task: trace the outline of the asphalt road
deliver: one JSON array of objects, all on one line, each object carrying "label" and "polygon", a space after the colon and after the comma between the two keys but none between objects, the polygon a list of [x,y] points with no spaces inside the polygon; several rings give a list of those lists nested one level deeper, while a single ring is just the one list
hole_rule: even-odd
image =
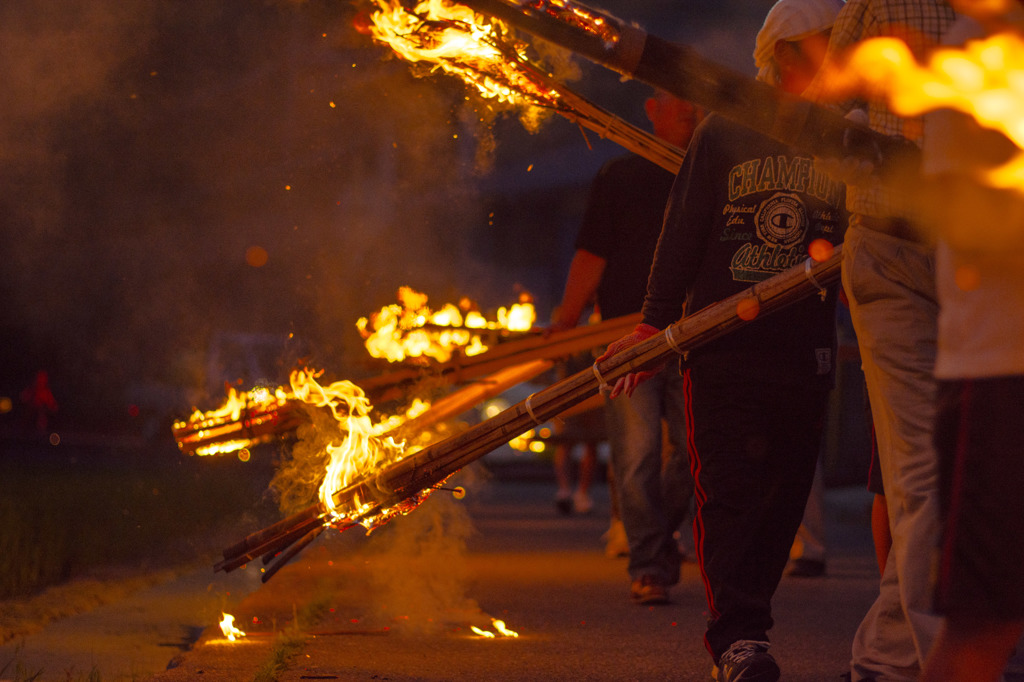
[{"label": "asphalt road", "polygon": [[[176,656],[169,669],[150,678],[154,680],[249,680],[277,654],[290,653],[279,680],[708,680],[711,663],[702,643],[706,601],[696,565],[688,562],[667,606],[641,607],[629,601],[625,560],[604,557],[601,536],[607,525],[607,497],[601,494],[594,514],[584,517],[558,517],[552,504],[553,484],[547,481],[493,480],[468,484],[469,495],[459,503],[443,492],[414,513],[368,536],[356,532],[326,534],[269,582],[230,607],[246,637],[228,643],[206,614],[178,624],[184,631],[210,625],[189,650]],[[816,579],[785,578],[776,596],[773,650],[787,682],[837,682],[848,665],[850,639],[876,592],[878,579],[869,531],[869,494],[859,489],[836,489],[827,492],[829,551],[828,576]],[[485,638],[470,631],[470,624],[494,632],[493,618],[502,619],[519,637]],[[252,565],[227,577],[219,573],[208,582],[239,579],[252,585],[259,569]],[[296,633],[291,651],[281,647],[280,631]]]}]

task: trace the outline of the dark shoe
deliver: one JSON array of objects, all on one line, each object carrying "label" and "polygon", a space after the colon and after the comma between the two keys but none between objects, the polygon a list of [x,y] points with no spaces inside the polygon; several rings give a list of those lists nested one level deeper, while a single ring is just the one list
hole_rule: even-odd
[{"label": "dark shoe", "polygon": [[791,577],[806,578],[823,577],[826,573],[826,565],[824,561],[820,561],[800,558],[793,560],[785,573],[786,576]]},{"label": "dark shoe", "polygon": [[712,673],[712,678],[718,682],[777,682],[780,677],[780,669],[771,655],[767,653],[769,643],[750,640],[740,640],[733,643],[730,647],[720,658]]},{"label": "dark shoe", "polygon": [[631,599],[635,602],[642,605],[667,604],[669,602],[668,587],[663,581],[653,576],[646,575],[637,580],[633,581],[630,591]]},{"label": "dark shoe", "polygon": [[555,506],[559,513],[567,516],[572,514],[574,510],[573,500],[571,494],[564,494],[566,495],[559,494],[555,499]]}]

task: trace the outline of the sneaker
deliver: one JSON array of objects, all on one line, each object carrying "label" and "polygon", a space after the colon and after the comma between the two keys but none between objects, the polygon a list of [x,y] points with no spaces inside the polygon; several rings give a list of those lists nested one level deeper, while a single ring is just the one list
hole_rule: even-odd
[{"label": "sneaker", "polygon": [[608,529],[602,537],[605,542],[605,555],[610,558],[628,557],[629,553],[628,539],[621,519],[613,518]]},{"label": "sneaker", "polygon": [[750,640],[740,640],[733,643],[730,647],[720,658],[717,665],[712,670],[712,678],[719,682],[777,682],[780,677],[780,669],[772,656],[767,653],[770,643]]},{"label": "sneaker", "polygon": [[784,574],[789,577],[806,578],[824,577],[826,573],[826,565],[824,561],[800,558],[792,561]]},{"label": "sneaker", "polygon": [[572,496],[572,504],[573,508],[576,513],[585,515],[590,513],[593,509],[593,502],[590,496],[586,492],[578,491]]},{"label": "sneaker", "polygon": [[666,604],[669,602],[668,587],[664,582],[654,576],[646,575],[632,582],[630,592],[631,599],[635,602],[642,605]]}]

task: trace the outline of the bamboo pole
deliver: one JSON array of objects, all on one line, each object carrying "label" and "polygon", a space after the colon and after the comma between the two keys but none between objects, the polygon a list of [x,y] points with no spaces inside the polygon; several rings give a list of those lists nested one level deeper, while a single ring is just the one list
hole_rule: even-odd
[{"label": "bamboo pole", "polygon": [[457,357],[428,369],[404,369],[379,375],[368,379],[355,381],[375,402],[388,399],[417,381],[431,377],[448,384],[466,383],[499,371],[507,367],[539,359],[551,360],[569,356],[588,349],[608,344],[631,331],[640,320],[640,314],[633,314],[604,321],[598,324],[582,326],[548,335],[537,334],[500,344],[482,354],[469,357]]},{"label": "bamboo pole", "polygon": [[433,403],[426,412],[402,424],[396,430],[398,438],[402,438],[403,434],[412,434],[445,420],[456,417],[482,402],[498,395],[518,384],[531,380],[554,366],[554,360],[536,359],[510,367],[476,381],[465,387]]},{"label": "bamboo pole", "polygon": [[292,402],[282,402],[270,408],[254,405],[243,409],[237,420],[230,421],[226,418],[206,419],[196,423],[188,422],[172,426],[172,433],[179,448],[184,454],[193,455],[207,448],[215,447],[219,444],[234,442],[239,443],[235,449],[246,447],[266,442],[295,431],[306,419],[298,403]]},{"label": "bamboo pole", "polygon": [[[352,523],[381,514],[440,482],[463,467],[535,426],[541,424],[598,394],[604,385],[609,385],[628,374],[663,362],[679,353],[696,348],[745,325],[763,315],[769,314],[819,292],[839,279],[842,246],[837,246],[829,259],[821,262],[807,261],[693,314],[668,327],[665,331],[606,360],[554,384],[462,433],[421,450],[366,479],[334,493],[331,500],[340,509],[354,509],[371,500],[371,508],[360,517],[348,519]],[[279,552],[303,535],[295,529],[312,518],[325,519],[328,512],[321,503],[265,530],[253,534],[233,549],[245,551],[257,541],[269,546],[268,536],[277,536]],[[229,549],[215,570],[230,570]]]},{"label": "bamboo pole", "polygon": [[[263,530],[255,532],[223,552],[224,560],[215,565],[215,571],[230,572],[263,555],[265,565],[277,556],[276,567],[264,574],[265,581],[301,549],[317,536],[311,532],[329,522],[327,510],[317,503]],[[422,415],[403,424],[394,433],[400,438],[462,413],[482,401],[499,394],[518,384],[531,379],[551,368],[555,362],[545,359],[535,359],[502,370],[469,385],[435,403]],[[301,544],[300,548],[281,553],[287,548],[297,542]]]},{"label": "bamboo pole", "polygon": [[628,374],[657,364],[680,352],[700,346],[748,323],[749,312],[757,309],[757,316],[771,313],[820,290],[839,278],[841,246],[835,248],[832,257],[820,264],[809,260],[746,290],[684,318],[657,335],[604,361],[554,384],[463,433],[436,444],[400,461],[371,478],[348,487],[333,494],[333,503],[341,509],[359,507],[352,502],[377,501],[366,516],[372,516],[445,478],[504,443],[598,393],[601,385],[599,376],[608,386]]},{"label": "bamboo pole", "polygon": [[[607,68],[703,106],[747,127],[758,131],[790,146],[818,155],[839,158],[850,155],[860,156],[878,166],[882,174],[892,179],[917,176],[920,161],[918,148],[902,138],[892,138],[850,121],[833,111],[755,80],[704,58],[688,46],[668,42],[641,29],[578,3],[561,3],[574,10],[572,22],[558,19],[563,8],[545,0],[521,4],[512,0],[458,0],[477,12],[497,18],[516,28],[577,53]],[[584,28],[581,16],[592,16],[589,28]]]},{"label": "bamboo pole", "polygon": [[536,78],[559,95],[559,106],[555,110],[563,117],[595,132],[601,137],[613,141],[625,149],[643,157],[673,174],[678,173],[684,154],[683,150],[632,124],[600,107],[553,79],[538,72]]},{"label": "bamboo pole", "polygon": [[[504,381],[500,373],[506,370],[536,372],[519,380],[524,381],[543,372],[554,360],[609,343],[631,330],[639,320],[639,315],[630,315],[593,325],[545,335],[538,333],[497,345],[493,349],[479,355],[466,358],[459,357],[431,369],[405,369],[356,382],[374,402],[381,402],[405,393],[414,383],[431,377],[440,378],[442,384],[470,384],[482,400],[488,397],[483,387]],[[308,418],[301,401],[293,399],[268,408],[255,405],[241,410],[238,419],[231,421],[226,417],[172,426],[173,435],[180,450],[191,455],[202,449],[220,445],[226,453],[228,444],[233,444],[236,450],[292,435]],[[466,410],[471,405],[451,413],[456,406],[454,394],[437,402],[424,418],[438,421]],[[550,363],[542,368],[539,364],[527,370],[525,364],[544,362]],[[410,426],[424,429],[429,423],[420,422]],[[468,400],[470,394],[463,394],[459,400]],[[448,408],[447,416],[441,412],[441,408]]]}]

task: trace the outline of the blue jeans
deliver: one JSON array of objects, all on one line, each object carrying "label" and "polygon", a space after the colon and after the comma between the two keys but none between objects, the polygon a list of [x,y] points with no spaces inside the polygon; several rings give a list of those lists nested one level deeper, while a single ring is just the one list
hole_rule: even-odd
[{"label": "blue jeans", "polygon": [[[664,370],[639,386],[631,397],[622,396],[606,402],[606,413],[611,451],[610,457],[619,507],[629,546],[628,572],[632,581],[648,575],[673,585],[678,582],[682,558],[673,535],[687,515],[694,486],[689,470],[686,443],[686,425],[683,380],[673,362]],[[670,451],[663,454],[663,419],[666,424]]]}]

